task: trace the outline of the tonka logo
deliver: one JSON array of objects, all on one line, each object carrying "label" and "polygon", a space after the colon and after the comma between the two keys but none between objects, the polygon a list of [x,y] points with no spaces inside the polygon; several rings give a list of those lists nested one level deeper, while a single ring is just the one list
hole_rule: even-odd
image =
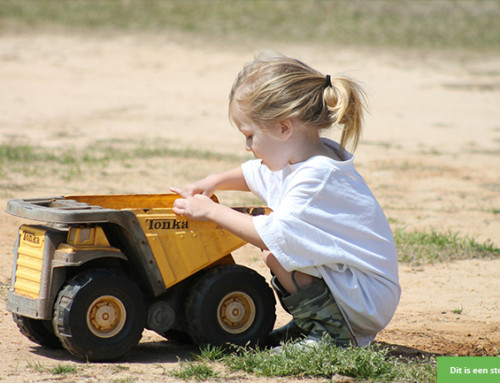
[{"label": "tonka logo", "polygon": [[25,232],[27,231],[23,232],[23,241],[31,243],[36,245],[40,245],[40,238],[34,234],[29,232]]},{"label": "tonka logo", "polygon": [[169,230],[188,229],[189,223],[187,220],[177,220],[173,219],[171,220],[157,219],[159,220],[151,219],[147,219],[146,222],[148,230]]}]

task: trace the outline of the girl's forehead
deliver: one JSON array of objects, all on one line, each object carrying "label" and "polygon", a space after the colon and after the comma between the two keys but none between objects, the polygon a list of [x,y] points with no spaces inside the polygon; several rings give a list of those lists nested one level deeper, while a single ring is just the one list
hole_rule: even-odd
[{"label": "girl's forehead", "polygon": [[250,134],[255,133],[255,131],[259,129],[257,125],[250,119],[242,113],[240,112],[239,114],[235,115],[233,115],[233,121],[236,126],[241,133],[246,134]]},{"label": "girl's forehead", "polygon": [[256,132],[250,128],[243,126],[239,127],[238,128],[240,133],[244,135],[246,137],[253,135]]},{"label": "girl's forehead", "polygon": [[249,121],[243,120],[235,120],[235,123],[239,131],[243,133],[250,133],[254,132],[257,128],[254,124]]},{"label": "girl's forehead", "polygon": [[250,123],[251,119],[242,111],[237,102],[233,102],[231,105],[230,112],[231,119],[233,120],[235,124],[239,126],[244,124],[246,125]]}]

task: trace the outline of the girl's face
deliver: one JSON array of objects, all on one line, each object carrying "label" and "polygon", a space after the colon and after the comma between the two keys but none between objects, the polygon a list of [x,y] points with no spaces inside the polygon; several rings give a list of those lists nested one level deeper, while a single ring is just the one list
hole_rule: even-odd
[{"label": "girl's face", "polygon": [[282,169],[289,163],[290,159],[287,153],[287,148],[286,141],[280,136],[279,132],[274,132],[280,128],[266,128],[265,131],[248,118],[240,113],[233,114],[233,119],[240,131],[245,137],[245,149],[253,153],[254,157],[262,160],[262,163],[268,167],[272,171],[277,171]]}]

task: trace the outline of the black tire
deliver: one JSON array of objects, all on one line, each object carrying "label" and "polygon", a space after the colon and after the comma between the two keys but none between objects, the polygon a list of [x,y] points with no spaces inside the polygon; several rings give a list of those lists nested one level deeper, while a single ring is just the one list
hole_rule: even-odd
[{"label": "black tire", "polygon": [[30,318],[13,313],[12,316],[14,321],[17,325],[21,333],[36,344],[53,349],[61,349],[62,345],[58,338],[54,333],[51,320],[39,320]]},{"label": "black tire", "polygon": [[274,325],[276,317],[275,308],[276,302],[272,290],[263,277],[253,270],[240,265],[229,264],[217,266],[205,273],[192,287],[186,305],[186,315],[189,334],[195,343],[202,344],[224,345],[228,344],[252,346],[258,344],[264,344],[267,337]]},{"label": "black tire", "polygon": [[113,360],[123,355],[138,343],[142,335],[146,319],[146,312],[142,293],[138,286],[125,275],[114,271],[99,269],[81,273],[71,280],[59,293],[54,308],[54,330],[64,347],[75,356],[86,360],[95,361]]}]

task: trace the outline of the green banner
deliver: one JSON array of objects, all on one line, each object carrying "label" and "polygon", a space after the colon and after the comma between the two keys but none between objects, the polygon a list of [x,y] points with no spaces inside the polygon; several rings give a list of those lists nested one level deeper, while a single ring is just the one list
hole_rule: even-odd
[{"label": "green banner", "polygon": [[500,357],[437,357],[437,383],[489,383],[491,382],[500,383]]}]

